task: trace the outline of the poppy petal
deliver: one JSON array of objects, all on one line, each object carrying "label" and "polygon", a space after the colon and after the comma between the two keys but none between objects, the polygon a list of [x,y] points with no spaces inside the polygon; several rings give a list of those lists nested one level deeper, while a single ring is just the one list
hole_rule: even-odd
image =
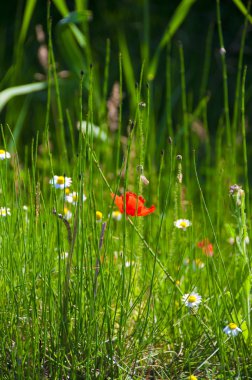
[{"label": "poppy petal", "polygon": [[150,208],[143,207],[139,213],[138,212],[138,216],[145,216],[149,214],[154,212],[156,208],[153,204]]},{"label": "poppy petal", "polygon": [[[145,200],[142,196],[139,196],[134,193],[130,192],[126,192],[125,197],[126,195],[126,202],[125,200],[126,208],[126,214],[132,216],[144,216],[149,214],[155,211],[155,209],[156,209],[154,205],[149,208],[148,208],[144,206]],[[112,198],[114,198],[115,203],[119,209],[120,213],[124,213],[124,197],[123,195],[119,196],[115,195],[116,194],[111,193]]]},{"label": "poppy petal", "polygon": [[113,193],[111,193],[111,197],[115,200],[114,201],[118,208],[121,213],[122,213],[124,212],[123,205],[124,207],[123,196],[118,196]]}]

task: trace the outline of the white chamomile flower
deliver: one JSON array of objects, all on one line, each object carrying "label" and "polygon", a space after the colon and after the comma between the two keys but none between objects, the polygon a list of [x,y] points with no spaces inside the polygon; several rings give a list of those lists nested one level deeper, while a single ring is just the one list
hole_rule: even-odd
[{"label": "white chamomile flower", "polygon": [[[77,192],[74,192],[67,194],[65,197],[66,202],[73,204],[73,205],[77,205],[78,199],[78,194]],[[85,195],[83,193],[83,203],[87,199]]]},{"label": "white chamomile flower", "polygon": [[180,228],[178,229],[183,229],[184,231],[190,226],[191,226],[192,223],[189,220],[185,219],[178,219],[178,220],[174,222],[175,227]]},{"label": "white chamomile flower", "polygon": [[131,266],[135,266],[135,262],[133,261],[126,261],[125,263],[125,267],[128,268]]},{"label": "white chamomile flower", "polygon": [[72,217],[72,212],[68,209],[65,207],[64,208],[64,217],[67,221],[71,219]]},{"label": "white chamomile flower", "polygon": [[72,179],[68,177],[62,176],[58,176],[56,175],[48,182],[52,185],[57,189],[62,189],[70,187],[72,182]]},{"label": "white chamomile flower", "polygon": [[116,210],[117,211],[113,211],[112,214],[112,219],[117,220],[115,221],[120,221],[122,219],[122,215],[123,215],[121,212]]},{"label": "white chamomile flower", "polygon": [[0,160],[9,159],[11,157],[10,153],[2,149],[0,149]]},{"label": "white chamomile flower", "polygon": [[198,307],[202,300],[202,297],[197,293],[191,292],[193,293],[183,295],[182,298],[182,300],[187,307],[190,308]]},{"label": "white chamomile flower", "polygon": [[5,217],[8,215],[10,216],[11,215],[10,208],[2,207],[0,207],[0,216]]},{"label": "white chamomile flower", "polygon": [[234,336],[238,335],[238,334],[243,331],[234,323],[232,322],[228,324],[223,330],[224,333],[228,335]]}]

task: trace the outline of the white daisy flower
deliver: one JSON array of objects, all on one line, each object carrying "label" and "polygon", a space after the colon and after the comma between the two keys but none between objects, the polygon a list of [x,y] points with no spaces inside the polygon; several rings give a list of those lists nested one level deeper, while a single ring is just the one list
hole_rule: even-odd
[{"label": "white daisy flower", "polygon": [[64,208],[64,217],[66,220],[70,220],[72,217],[72,212],[68,209],[65,207]]},{"label": "white daisy flower", "polygon": [[126,261],[125,263],[125,267],[128,268],[131,266],[135,266],[135,262],[133,261]]},{"label": "white daisy flower", "polygon": [[191,292],[193,293],[183,295],[182,298],[182,300],[187,307],[190,308],[198,307],[199,305],[202,301],[202,297],[197,293]]},{"label": "white daisy flower", "polygon": [[200,269],[203,269],[205,265],[204,262],[203,262],[198,258],[196,258],[194,262],[196,267]]},{"label": "white daisy flower", "polygon": [[185,219],[178,219],[178,220],[174,222],[175,227],[180,228],[178,229],[183,229],[185,231],[187,227],[191,226],[192,223],[189,220]]},{"label": "white daisy flower", "polygon": [[11,215],[10,208],[2,207],[0,207],[0,216],[5,217],[8,215],[10,216]]},{"label": "white daisy flower", "polygon": [[9,159],[11,157],[10,153],[4,150],[0,149],[0,160]]},{"label": "white daisy flower", "polygon": [[49,182],[51,184],[57,189],[62,189],[70,187],[72,182],[72,179],[68,177],[63,176],[59,176],[55,175]]},{"label": "white daisy flower", "polygon": [[117,211],[113,211],[112,214],[112,219],[117,220],[115,221],[120,221],[122,218],[123,213],[122,215],[121,212],[116,210]]},{"label": "white daisy flower", "polygon": [[224,333],[228,335],[234,336],[238,335],[238,334],[243,331],[234,323],[232,322],[228,324],[223,330]]},{"label": "white daisy flower", "polygon": [[[77,192],[74,192],[67,194],[65,197],[66,202],[73,204],[73,205],[77,205],[78,199],[78,194]],[[83,193],[83,203],[87,199],[85,195]]]}]

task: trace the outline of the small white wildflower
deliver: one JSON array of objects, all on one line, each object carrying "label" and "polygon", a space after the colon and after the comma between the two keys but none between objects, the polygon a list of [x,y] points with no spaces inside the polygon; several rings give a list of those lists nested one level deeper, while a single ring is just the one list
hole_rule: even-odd
[{"label": "small white wildflower", "polygon": [[72,217],[72,212],[68,209],[65,207],[64,208],[64,217],[68,222]]},{"label": "small white wildflower", "polygon": [[223,47],[221,47],[219,51],[220,52],[220,56],[221,54],[222,56],[226,54],[226,49]]},{"label": "small white wildflower", "polygon": [[183,229],[185,232],[186,228],[188,228],[192,224],[189,220],[185,219],[178,219],[178,220],[174,222],[175,227],[180,228],[178,229]]},{"label": "small white wildflower", "polygon": [[247,235],[244,240],[245,244],[247,244],[248,245],[250,241],[249,237]]},{"label": "small white wildflower", "polygon": [[[72,205],[77,205],[78,199],[78,194],[77,192],[73,192],[71,193],[70,193],[65,196],[65,200],[69,203],[74,204]],[[83,202],[87,200],[85,199],[87,199],[85,195],[83,193]]]},{"label": "small white wildflower", "polygon": [[149,185],[149,180],[143,175],[141,175],[140,178],[141,182],[145,185],[147,185],[145,186]]},{"label": "small white wildflower", "polygon": [[235,184],[231,186],[230,187],[229,193],[233,198],[237,206],[241,206],[242,202],[243,197],[244,199],[245,193],[241,186]]},{"label": "small white wildflower", "polygon": [[122,219],[122,215],[123,215],[121,212],[116,210],[117,211],[113,211],[112,214],[112,219],[117,220],[115,221],[120,221]]},{"label": "small white wildflower", "polygon": [[200,269],[203,269],[205,265],[203,261],[202,261],[198,258],[196,258],[194,262],[196,267]]},{"label": "small white wildflower", "polygon": [[233,237],[230,237],[230,239],[229,237],[227,241],[230,245],[234,245],[235,241],[235,238]]},{"label": "small white wildflower", "polygon": [[9,159],[11,157],[10,153],[4,150],[0,149],[0,160]]},{"label": "small white wildflower", "polygon": [[243,331],[234,323],[232,322],[228,324],[223,330],[224,333],[228,335],[234,336],[238,335],[238,334]]},{"label": "small white wildflower", "polygon": [[62,176],[58,176],[56,175],[48,182],[52,185],[57,189],[62,189],[70,187],[72,182],[72,179],[68,177]]},{"label": "small white wildflower", "polygon": [[127,268],[131,266],[134,266],[135,264],[135,262],[133,261],[126,261],[125,264],[126,269]]},{"label": "small white wildflower", "polygon": [[182,298],[182,300],[187,307],[190,308],[198,307],[198,306],[202,301],[202,297],[197,293],[191,292],[193,293],[183,295]]},{"label": "small white wildflower", "polygon": [[[250,241],[248,236],[247,235],[244,239],[244,243],[247,245],[248,245]],[[239,236],[236,237],[236,242],[237,244],[241,244],[241,240]]]},{"label": "small white wildflower", "polygon": [[11,215],[10,208],[2,207],[0,207],[0,216],[5,217],[8,215],[10,216]]},{"label": "small white wildflower", "polygon": [[68,258],[69,253],[68,252],[65,252],[61,253],[61,259],[63,260],[67,258]]}]

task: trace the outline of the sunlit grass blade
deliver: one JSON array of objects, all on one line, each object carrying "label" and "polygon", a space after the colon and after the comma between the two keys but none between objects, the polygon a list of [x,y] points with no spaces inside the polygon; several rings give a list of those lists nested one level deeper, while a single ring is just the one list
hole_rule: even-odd
[{"label": "sunlit grass blade", "polygon": [[172,17],[170,22],[168,24],[161,40],[158,46],[150,64],[148,72],[148,78],[149,80],[153,80],[155,76],[159,61],[159,57],[161,52],[164,47],[171,39],[185,19],[192,6],[196,1],[197,0],[182,0],[181,2],[176,9]]},{"label": "sunlit grass blade", "polygon": [[41,91],[47,88],[47,83],[45,82],[41,82],[39,83],[32,83],[20,86],[11,87],[4,90],[0,92],[0,112],[1,112],[7,103],[14,97],[22,95],[31,94],[31,93]]}]

